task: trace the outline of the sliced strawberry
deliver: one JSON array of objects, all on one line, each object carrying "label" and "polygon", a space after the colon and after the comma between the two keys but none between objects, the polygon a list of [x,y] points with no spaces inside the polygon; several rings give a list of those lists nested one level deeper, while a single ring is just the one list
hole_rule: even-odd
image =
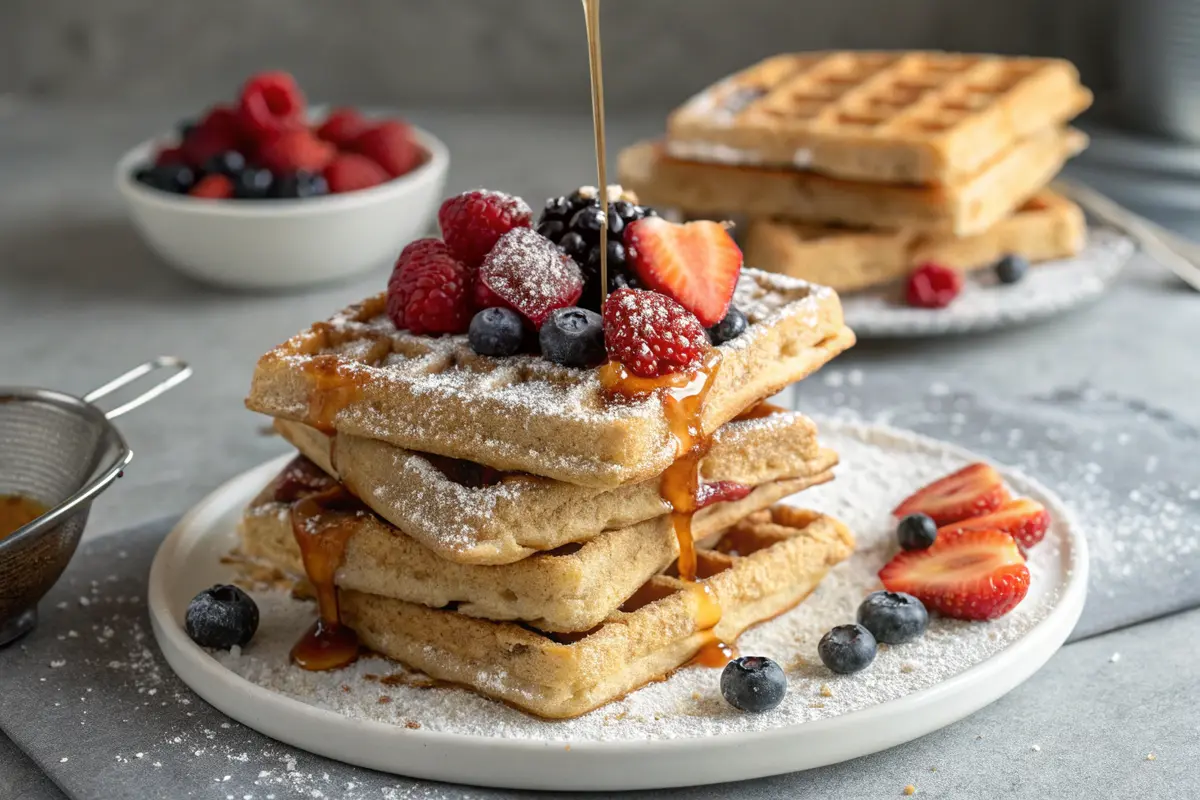
[{"label": "sliced strawberry", "polygon": [[951,475],[934,482],[905,499],[893,512],[895,516],[902,517],[915,513],[925,513],[941,526],[994,511],[1010,498],[1003,484],[1001,477],[991,466],[981,463],[975,463]]},{"label": "sliced strawberry", "polygon": [[1017,606],[1026,597],[1031,575],[1013,537],[999,530],[968,530],[939,537],[933,546],[924,550],[902,551],[880,570],[879,578],[889,591],[908,593],[920,599],[925,606],[946,616],[966,620],[989,620],[1002,616]]},{"label": "sliced strawberry", "polygon": [[669,296],[695,315],[706,329],[721,321],[727,313],[743,263],[743,254],[722,224],[709,221],[676,224],[657,217],[648,217],[633,222],[625,229],[624,238],[628,261],[647,288]]},{"label": "sliced strawberry", "polygon": [[1050,523],[1050,514],[1041,503],[1027,498],[1019,498],[1006,502],[993,512],[985,515],[964,520],[941,527],[938,531],[939,537],[945,534],[967,530],[999,530],[1010,534],[1023,548],[1030,548],[1043,540]]}]

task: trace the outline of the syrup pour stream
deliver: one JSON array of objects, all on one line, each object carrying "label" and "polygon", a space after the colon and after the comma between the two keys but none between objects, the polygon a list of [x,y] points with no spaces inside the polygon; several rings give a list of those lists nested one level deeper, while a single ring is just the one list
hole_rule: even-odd
[{"label": "syrup pour stream", "polygon": [[603,78],[600,31],[599,6],[600,0],[582,0],[585,14],[588,47],[598,180],[598,191],[600,207],[602,211],[599,245],[600,249],[600,293],[602,306],[607,296],[608,283],[607,276],[607,253],[608,225],[607,216],[609,204],[607,176]]}]

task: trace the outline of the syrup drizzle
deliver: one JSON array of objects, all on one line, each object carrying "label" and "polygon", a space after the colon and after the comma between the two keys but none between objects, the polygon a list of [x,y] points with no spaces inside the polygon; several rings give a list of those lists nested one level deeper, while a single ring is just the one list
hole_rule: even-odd
[{"label": "syrup drizzle", "polygon": [[316,355],[308,360],[303,369],[310,377],[306,417],[304,422],[331,437],[335,432],[334,420],[337,414],[345,408],[361,399],[363,392],[359,377],[333,354]]},{"label": "syrup drizzle", "polygon": [[608,283],[607,276],[607,249],[608,227],[607,216],[609,205],[607,177],[603,79],[599,9],[600,0],[582,0],[585,16],[587,34],[596,155],[598,178],[598,198],[602,212],[599,244],[600,250],[600,272],[601,304],[606,299]]},{"label": "syrup drizzle", "polygon": [[721,606],[708,584],[697,581],[698,564],[692,528],[693,517],[700,504],[702,482],[699,467],[712,446],[711,436],[704,433],[701,421],[705,402],[718,374],[721,362],[720,352],[714,348],[708,351],[701,366],[692,374],[674,374],[655,379],[640,378],[629,374],[622,365],[613,361],[601,368],[600,378],[607,395],[630,398],[659,391],[664,412],[676,444],[676,459],[663,473],[660,484],[660,495],[671,507],[670,515],[679,550],[677,566],[679,577],[683,582],[697,630],[707,632],[706,641],[696,658],[698,663],[722,667],[736,651],[731,646],[719,641],[713,630],[722,617]]},{"label": "syrup drizzle", "polygon": [[296,500],[291,507],[291,524],[294,537],[300,549],[305,571],[316,595],[319,615],[317,620],[291,650],[291,659],[301,668],[312,671],[322,671],[343,667],[358,659],[359,644],[356,632],[340,623],[335,575],[343,560],[347,543],[354,529],[349,523],[362,512],[360,502],[339,485]]}]

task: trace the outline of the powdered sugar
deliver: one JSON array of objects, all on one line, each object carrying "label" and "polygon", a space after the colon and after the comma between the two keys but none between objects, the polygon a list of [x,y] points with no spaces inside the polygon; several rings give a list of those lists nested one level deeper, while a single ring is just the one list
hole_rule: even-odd
[{"label": "powdered sugar", "polygon": [[489,289],[524,315],[536,326],[540,326],[554,309],[572,305],[578,300],[583,288],[583,278],[579,268],[572,259],[564,256],[552,242],[529,228],[517,227],[500,237],[480,268],[480,278]]},{"label": "powdered sugar", "polygon": [[1116,277],[1133,252],[1133,243],[1125,237],[1108,230],[1094,229],[1084,250],[1074,258],[1035,265],[1021,282],[1010,286],[999,286],[989,270],[967,276],[962,293],[946,308],[937,310],[908,307],[898,289],[890,287],[847,295],[842,298],[846,322],[862,338],[919,336],[989,330],[1047,317],[1098,298]]},{"label": "powdered sugar", "polygon": [[[289,665],[287,653],[295,638],[312,620],[312,607],[280,593],[258,594],[263,620],[258,636],[240,656],[217,654],[221,663],[251,681],[279,693],[355,718],[471,735],[563,741],[680,738],[765,729],[846,714],[919,691],[972,667],[1020,638],[1055,606],[1064,559],[1067,522],[1059,517],[1046,541],[1033,550],[1030,563],[1034,583],[1030,595],[1010,616],[988,624],[936,619],[922,641],[883,649],[871,669],[856,675],[838,677],[819,665],[815,643],[829,627],[852,620],[861,597],[878,586],[875,573],[895,550],[891,506],[915,487],[961,466],[964,458],[953,450],[876,429],[827,424],[822,431],[824,442],[843,456],[836,481],[801,495],[793,501],[845,519],[858,536],[858,551],[851,559],[834,569],[809,600],[785,615],[746,633],[739,642],[742,652],[772,656],[787,670],[791,687],[782,707],[765,715],[747,715],[734,711],[719,696],[718,671],[694,666],[575,720],[544,722],[461,689],[413,687],[420,677],[384,660],[370,657],[336,673],[308,673]],[[1017,475],[1013,488],[1026,493],[1032,489]]]}]

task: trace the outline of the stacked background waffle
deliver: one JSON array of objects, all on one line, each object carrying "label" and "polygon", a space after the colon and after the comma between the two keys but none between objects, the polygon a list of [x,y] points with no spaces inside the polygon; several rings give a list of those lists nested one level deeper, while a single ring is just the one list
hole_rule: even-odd
[{"label": "stacked background waffle", "polygon": [[[659,393],[615,403],[604,395],[598,370],[562,368],[533,355],[486,359],[471,352],[461,335],[433,338],[396,330],[376,297],[312,327],[260,359],[247,404],[276,418],[276,428],[301,453],[248,507],[241,525],[242,554],[281,572],[303,593],[318,596],[336,586],[336,615],[366,646],[440,680],[457,683],[545,717],[576,716],[673,671],[716,642],[732,642],[743,629],[783,612],[807,596],[832,566],[850,555],[854,539],[841,523],[817,513],[776,505],[779,500],[831,479],[838,456],[820,445],[814,424],[802,415],[759,402],[814,371],[853,343],[834,292],[754,270],[744,270],[733,298],[750,322],[746,334],[717,348],[722,358],[696,426],[713,440],[699,470],[712,499],[691,520],[696,556],[695,582],[682,580],[675,565],[680,550],[669,505],[662,499],[661,476],[675,461],[678,448]],[[324,587],[298,542],[305,534],[333,532],[345,548],[328,564],[333,585]]]},{"label": "stacked background waffle", "polygon": [[775,56],[710,87],[670,114],[665,140],[639,143],[620,154],[620,180],[646,202],[705,217],[731,215],[750,218],[745,241],[747,263],[849,291],[905,275],[922,260],[936,254],[946,266],[969,270],[987,265],[1006,252],[1041,260],[1071,256],[1083,246],[1083,215],[1075,205],[1045,188],[1069,158],[1083,149],[1087,138],[1066,123],[1090,105],[1091,96],[1071,64],[1061,60],[936,53],[827,52]]}]

